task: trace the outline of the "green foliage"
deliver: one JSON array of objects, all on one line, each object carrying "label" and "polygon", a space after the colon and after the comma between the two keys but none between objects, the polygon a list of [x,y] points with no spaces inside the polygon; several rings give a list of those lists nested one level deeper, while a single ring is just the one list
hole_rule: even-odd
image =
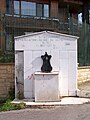
[{"label": "green foliage", "polygon": [[26,108],[26,104],[22,102],[22,103],[17,104],[13,103],[14,108],[17,110],[23,109]]},{"label": "green foliage", "polygon": [[3,105],[0,110],[1,111],[5,111],[14,110],[14,106],[12,105],[10,100],[7,100]]},{"label": "green foliage", "polygon": [[8,95],[8,99],[13,100],[15,97],[15,87],[10,87],[10,89]]},{"label": "green foliage", "polygon": [[7,100],[3,105],[3,106],[0,107],[0,111],[7,111],[14,110],[18,110],[26,108],[26,104],[24,103],[14,104],[16,103],[11,103],[11,100]]},{"label": "green foliage", "polygon": [[26,108],[26,104],[22,102],[23,103],[17,103],[19,104],[13,103],[12,102],[12,101],[15,97],[15,88],[13,87],[11,87],[9,91],[8,98],[9,99],[5,101],[1,101],[0,104],[1,102],[0,107],[0,111],[7,111],[14,110],[18,110]]},{"label": "green foliage", "polygon": [[14,54],[9,54],[11,53],[7,54],[9,53],[5,53],[1,51],[0,52],[0,63],[13,63],[14,61]]}]

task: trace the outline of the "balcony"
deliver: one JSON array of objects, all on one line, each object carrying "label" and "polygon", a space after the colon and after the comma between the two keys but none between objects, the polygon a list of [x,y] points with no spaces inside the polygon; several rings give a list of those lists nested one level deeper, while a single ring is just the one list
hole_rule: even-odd
[{"label": "balcony", "polygon": [[[35,31],[42,30],[51,30],[57,32],[64,33],[68,34],[75,35],[79,36],[78,45],[78,54],[79,58],[78,60],[81,66],[82,65],[90,65],[90,24],[86,24],[86,22],[78,25],[78,24],[77,20],[72,19],[74,18],[69,19],[68,18],[66,23],[64,20],[63,20],[52,18],[37,17],[33,17],[21,16],[23,17],[15,16],[13,16],[7,15],[3,16],[1,20],[5,28],[5,29],[4,33],[5,33],[5,30],[7,33],[7,29],[9,34],[9,32],[11,33],[14,28],[14,33],[17,32],[18,32],[22,31],[27,32],[31,30],[32,32],[32,29],[37,30]],[[1,35],[5,37],[5,34]],[[4,59],[7,60],[9,59]]]},{"label": "balcony", "polygon": [[75,24],[70,22],[70,24],[67,22],[60,21],[59,19],[51,18],[37,17],[33,17],[21,16],[23,17],[15,16],[5,15],[5,27],[8,28],[14,28],[23,29],[27,29],[31,30],[29,29],[44,30],[50,30],[63,33],[75,35],[78,35],[78,28],[77,24]]}]

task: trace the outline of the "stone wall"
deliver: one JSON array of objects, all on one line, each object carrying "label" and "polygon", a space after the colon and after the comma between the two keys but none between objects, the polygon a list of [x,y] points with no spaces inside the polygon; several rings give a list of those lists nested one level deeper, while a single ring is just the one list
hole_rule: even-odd
[{"label": "stone wall", "polygon": [[[0,99],[5,99],[9,96],[8,95],[10,88],[11,86],[11,88],[14,87],[14,70],[15,72],[14,68],[14,64],[0,64]],[[78,70],[78,84],[80,84],[87,81],[90,81],[90,66],[86,67],[79,67]]]},{"label": "stone wall", "polygon": [[85,67],[87,66],[83,67],[78,67],[78,84],[80,84],[84,82],[90,81],[90,66]]},{"label": "stone wall", "polygon": [[0,64],[0,99],[6,99],[8,96],[8,94],[10,90],[10,88],[13,88],[14,86],[14,70],[15,72],[14,68],[14,64]]}]

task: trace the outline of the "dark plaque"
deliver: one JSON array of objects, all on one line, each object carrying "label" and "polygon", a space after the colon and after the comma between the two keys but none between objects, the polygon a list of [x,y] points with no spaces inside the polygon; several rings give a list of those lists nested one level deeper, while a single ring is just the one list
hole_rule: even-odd
[{"label": "dark plaque", "polygon": [[43,66],[42,64],[41,71],[44,72],[51,72],[52,71],[52,67],[50,63],[50,60],[52,56],[47,54],[47,52],[44,53],[46,54],[41,56],[41,57],[43,61]]}]

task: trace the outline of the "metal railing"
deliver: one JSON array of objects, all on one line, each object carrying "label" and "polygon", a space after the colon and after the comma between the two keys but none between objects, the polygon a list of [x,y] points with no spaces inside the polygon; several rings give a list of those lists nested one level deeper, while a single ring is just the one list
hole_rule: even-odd
[{"label": "metal railing", "polygon": [[64,33],[75,35],[78,35],[78,24],[72,23],[72,26],[71,24],[69,25],[68,21],[62,21],[59,19],[53,18],[37,17],[28,17],[24,16],[20,17],[16,16],[10,16],[6,15],[5,18],[5,26],[7,27],[20,28],[33,29],[31,28],[35,29],[46,30],[51,30]]},{"label": "metal railing", "polygon": [[78,24],[78,20],[77,20],[73,18],[70,18],[69,21],[67,17],[67,21],[63,21],[58,18],[51,18],[39,17],[23,16],[13,16],[6,14],[2,17],[2,19],[1,20],[4,28],[4,32],[5,34],[2,34],[2,36],[5,36],[6,33],[6,32],[10,32],[10,34],[13,28],[14,31],[13,36],[15,36],[15,34],[17,31],[18,28],[18,35],[20,31],[21,32],[22,29],[25,32],[29,32],[27,31],[32,29],[35,30],[39,31],[37,30],[51,30],[57,32],[65,33],[66,34],[75,35],[79,36],[78,45],[78,59],[79,65],[83,66],[84,65],[90,65],[90,25],[85,22],[81,24]]}]

